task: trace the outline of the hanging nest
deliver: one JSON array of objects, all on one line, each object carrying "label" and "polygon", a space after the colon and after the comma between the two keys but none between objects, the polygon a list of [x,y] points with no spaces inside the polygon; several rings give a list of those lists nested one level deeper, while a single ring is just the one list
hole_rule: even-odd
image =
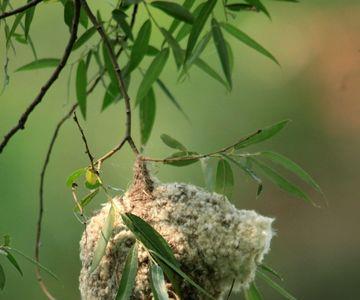
[{"label": "hanging nest", "polygon": [[[82,299],[87,300],[111,300],[115,298],[127,254],[135,241],[135,237],[122,221],[121,214],[130,212],[142,218],[154,227],[165,239],[171,247],[176,258],[179,262],[182,270],[216,299],[222,299],[228,292],[234,279],[235,280],[235,291],[248,286],[254,279],[256,268],[270,248],[270,243],[273,233],[271,226],[274,219],[262,216],[253,211],[236,209],[225,196],[214,193],[210,193],[199,187],[193,185],[181,183],[160,183],[150,177],[144,162],[138,158],[134,170],[134,178],[131,188],[121,197],[115,197],[113,201],[115,208],[115,221],[112,235],[108,242],[105,253],[97,269],[91,273],[91,263],[97,243],[101,235],[101,231],[111,206],[108,202],[96,215],[91,218],[80,242],[80,256],[82,263],[82,268],[80,276],[80,288]],[[149,253],[140,245],[138,252],[138,269],[132,299],[152,299],[149,277]],[[184,281],[181,287],[183,299],[207,299],[203,294]],[[170,298],[176,299],[170,283],[167,283]]]}]

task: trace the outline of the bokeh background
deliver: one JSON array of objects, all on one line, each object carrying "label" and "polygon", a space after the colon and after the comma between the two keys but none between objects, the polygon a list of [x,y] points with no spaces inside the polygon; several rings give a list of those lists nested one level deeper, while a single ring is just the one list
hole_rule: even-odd
[{"label": "bokeh background", "polygon": [[[264,1],[273,16],[271,21],[261,14],[241,13],[234,22],[273,53],[281,63],[280,67],[227,35],[235,53],[234,88],[230,94],[219,84],[193,67],[190,79],[182,83],[177,82],[174,64],[169,65],[161,76],[171,89],[191,119],[191,124],[175,109],[161,91],[157,90],[157,119],[146,153],[161,158],[171,152],[160,140],[160,133],[168,133],[196,151],[210,151],[229,144],[247,133],[289,117],[293,122],[278,137],[252,149],[275,150],[290,157],[310,172],[322,187],[330,206],[317,209],[289,196],[266,181],[264,193],[260,199],[255,199],[256,186],[241,174],[237,172],[234,201],[239,208],[255,209],[263,214],[275,217],[277,234],[272,243],[272,250],[266,261],[286,278],[284,286],[300,299],[314,300],[323,299],[360,299],[359,271],[360,265],[359,203],[360,131],[360,1],[334,0],[311,0],[296,4],[274,1]],[[74,98],[74,89],[68,102],[66,87],[68,68],[30,118],[26,130],[16,135],[0,157],[0,234],[11,234],[13,246],[33,256],[38,201],[39,174],[50,139],[56,123],[68,110]],[[66,177],[74,170],[88,164],[79,133],[71,119],[62,129],[47,174],[45,190],[46,210],[43,230],[42,262],[61,278],[58,282],[44,275],[51,289],[59,299],[79,299],[78,284],[79,263],[78,244],[83,228],[72,213],[73,203],[70,191],[65,185]],[[50,73],[48,69],[29,73],[14,73],[16,68],[32,60],[31,51],[20,44],[15,55],[10,51],[10,84],[0,98],[0,135],[4,134],[14,123]],[[99,156],[115,145],[123,133],[124,113],[123,103],[118,103],[100,114],[104,90],[100,86],[88,100],[88,118],[84,127],[93,152]],[[59,57],[69,33],[62,21],[62,5],[50,2],[38,6],[31,33],[40,57]],[[7,285],[0,298],[8,300],[29,299],[45,299],[37,285],[32,264],[18,258],[25,273],[23,279],[5,262]],[[117,187],[126,188],[130,182],[134,157],[126,147],[103,165],[103,178],[107,183]],[[162,181],[181,181],[204,185],[200,165],[186,167],[154,166],[153,170]],[[216,52],[212,46],[203,57],[220,71]],[[279,295],[260,283],[265,299],[281,299]],[[91,2],[106,14],[114,1]],[[135,96],[140,77],[134,76],[130,91],[131,96]],[[0,39],[0,60],[4,63],[5,43],[3,34]],[[96,198],[89,212],[100,207],[100,203],[106,200],[104,195]],[[134,131],[138,140],[138,112],[134,111]],[[167,23],[167,17],[160,13],[156,16],[160,22]],[[309,190],[314,199],[322,201],[321,197]],[[136,28],[146,16],[140,14]],[[81,51],[72,56],[73,62]],[[160,40],[157,32],[152,38]]]}]

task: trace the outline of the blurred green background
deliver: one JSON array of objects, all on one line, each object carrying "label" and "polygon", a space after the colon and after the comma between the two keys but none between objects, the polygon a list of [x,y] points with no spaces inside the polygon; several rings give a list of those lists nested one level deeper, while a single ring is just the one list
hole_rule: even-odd
[{"label": "blurred green background", "polygon": [[[261,14],[241,13],[234,22],[276,56],[281,64],[280,68],[267,59],[227,35],[235,53],[234,88],[230,94],[219,84],[193,67],[189,80],[178,84],[173,63],[169,64],[161,77],[167,83],[191,119],[190,125],[161,92],[156,89],[157,105],[157,118],[146,153],[156,157],[163,157],[171,152],[159,139],[161,133],[171,134],[193,150],[207,152],[232,143],[245,134],[288,117],[294,121],[278,137],[253,149],[275,150],[288,156],[309,171],[322,187],[329,201],[328,208],[317,209],[289,196],[267,182],[263,196],[255,200],[256,185],[237,172],[236,190],[233,200],[239,208],[255,209],[265,215],[276,217],[275,226],[277,233],[266,261],[286,278],[284,286],[300,299],[360,299],[359,271],[360,265],[359,203],[360,129],[360,1],[332,0],[317,0],[296,4],[274,1],[264,1],[273,16],[272,22]],[[67,101],[66,82],[69,67],[29,119],[26,130],[17,134],[0,156],[0,234],[11,234],[13,246],[33,256],[38,201],[39,175],[55,124],[68,110],[73,100]],[[88,161],[76,125],[70,120],[62,129],[47,174],[45,190],[46,211],[43,229],[42,262],[60,277],[59,283],[43,274],[48,284],[58,299],[79,299],[78,278],[79,269],[78,244],[83,228],[72,213],[73,203],[70,191],[65,185],[66,178],[73,170],[87,165]],[[50,74],[50,70],[16,73],[15,69],[33,59],[29,49],[19,44],[15,55],[10,51],[10,84],[0,98],[0,136],[13,126],[21,113]],[[122,101],[100,114],[104,90],[101,86],[88,98],[88,118],[84,127],[93,153],[100,156],[116,144],[123,134],[124,110]],[[68,37],[68,29],[63,25],[62,6],[58,3],[38,5],[31,33],[40,57],[59,57]],[[37,285],[32,265],[19,258],[25,276],[21,279],[16,271],[5,262],[7,285],[0,298],[8,300],[29,299],[45,299]],[[126,189],[130,182],[134,157],[127,147],[104,164],[103,177],[106,183]],[[185,168],[165,166],[153,166],[153,172],[163,181],[181,181],[204,185],[200,167],[196,164]],[[212,46],[204,55],[205,60],[221,71],[215,50]],[[90,4],[100,7],[104,13],[110,12],[112,0]],[[260,284],[266,299],[280,299],[279,295]],[[140,77],[133,76],[129,95],[135,96]],[[0,61],[4,62],[5,40],[0,36]],[[97,209],[106,198],[102,195],[93,202],[91,209]],[[138,140],[138,111],[134,111],[134,132]],[[156,18],[163,24],[170,20],[160,12]],[[145,16],[141,11],[135,30],[141,25]],[[71,58],[73,62],[82,50],[78,50]],[[152,37],[159,41],[159,32]],[[321,196],[311,194],[320,202]],[[73,88],[70,99],[74,99]]]}]

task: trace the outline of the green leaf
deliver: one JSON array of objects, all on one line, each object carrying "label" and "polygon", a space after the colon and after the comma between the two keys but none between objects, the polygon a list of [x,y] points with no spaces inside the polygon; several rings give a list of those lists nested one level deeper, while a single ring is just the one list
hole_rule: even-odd
[{"label": "green leaf", "polygon": [[265,152],[260,152],[261,155],[282,166],[295,174],[300,178],[306,182],[316,190],[320,193],[322,194],[322,191],[320,187],[312,177],[302,168],[297,164],[288,158],[278,153],[269,151],[263,151]]},{"label": "green leaf", "polygon": [[248,137],[242,140],[237,144],[236,143],[235,148],[236,150],[244,148],[249,146],[255,144],[262,142],[272,137],[282,130],[288,123],[290,120],[287,119],[265,128],[259,130],[253,134],[252,134]]},{"label": "green leaf", "polygon": [[[183,166],[187,166],[191,164],[195,163],[200,159],[198,158],[190,158],[190,157],[198,155],[198,153],[196,152],[186,151],[179,151],[181,152],[176,152],[166,158],[164,163],[167,164],[180,167]],[[177,160],[171,160],[175,158],[177,158]],[[180,158],[184,158],[185,159],[180,159]]]},{"label": "green leaf", "polygon": [[276,58],[267,50],[262,46],[245,33],[234,26],[230,24],[226,23],[221,23],[221,25],[225,30],[236,38],[243,43],[262,54],[267,57],[269,58],[277,64],[280,65]]},{"label": "green leaf", "polygon": [[85,62],[81,59],[78,64],[77,72],[76,77],[76,89],[77,101],[79,105],[80,109],[81,112],[84,118],[85,120],[86,118],[86,112],[87,102],[86,104],[87,96],[87,90],[86,92],[87,84],[87,72]]},{"label": "green leaf", "polygon": [[179,20],[183,21],[187,23],[193,24],[194,20],[194,18],[190,12],[184,7],[178,4],[173,2],[161,1],[154,1],[150,3],[152,6],[161,10],[167,14]]},{"label": "green leaf", "polygon": [[206,22],[214,8],[217,1],[218,0],[208,0],[205,4],[201,9],[198,16],[196,18],[192,27],[188,41],[186,51],[185,60],[187,60],[190,56],[196,44],[202,30]]},{"label": "green leaf", "polygon": [[[35,6],[26,10],[25,15],[25,19],[24,32],[26,40],[27,40],[29,34],[30,28],[33,18],[35,11],[36,6]],[[27,0],[28,3],[32,1],[33,0]]]},{"label": "green leaf", "polygon": [[90,270],[90,273],[94,272],[100,263],[103,256],[104,256],[108,242],[108,241],[111,237],[113,229],[115,218],[115,209],[112,203],[111,202],[111,207],[110,207],[108,215],[101,230],[99,239],[98,239],[94,253]]},{"label": "green leaf", "polygon": [[56,67],[60,63],[60,59],[52,58],[46,58],[42,59],[39,59],[25,65],[17,69],[16,72],[21,71],[27,71],[37,69],[39,69],[51,67]]},{"label": "green leaf", "polygon": [[24,16],[25,12],[23,12],[18,14],[17,14],[14,21],[12,26],[7,36],[6,44],[7,48],[10,44],[11,37],[13,36],[17,28],[20,23],[23,16]]},{"label": "green leaf", "polygon": [[155,56],[161,51],[159,50],[153,46],[149,45],[148,46],[146,54],[148,56]]},{"label": "green leaf", "polygon": [[[185,23],[180,29],[177,34],[176,36],[176,40],[179,42],[183,39],[190,33],[192,29],[192,25]],[[193,15],[196,19],[198,17],[201,10],[206,4],[206,2],[202,2],[204,3],[201,3],[195,8],[193,12]]]},{"label": "green leaf", "polygon": [[127,300],[131,298],[132,291],[134,286],[138,267],[138,250],[137,243],[134,243],[134,244],[131,249],[130,249],[126,259],[124,268],[122,273],[120,282],[118,290],[116,297],[116,300]]},{"label": "green leaf", "polygon": [[5,250],[6,254],[6,256],[9,261],[17,270],[20,274],[22,277],[23,275],[23,273],[18,263],[12,254],[7,250]]},{"label": "green leaf", "polygon": [[129,63],[126,72],[129,73],[135,69],[140,63],[145,55],[146,55],[151,34],[151,21],[147,20],[142,26],[139,31],[137,37],[134,42],[131,52]]},{"label": "green leaf", "polygon": [[[81,200],[79,204],[80,204],[81,208],[85,208],[92,200],[98,193],[99,191],[99,189],[96,189],[90,193]],[[79,209],[78,205],[75,205],[74,207],[74,211],[77,212],[79,212]]]},{"label": "green leaf", "polygon": [[84,175],[87,169],[86,168],[83,168],[76,170],[69,175],[66,181],[66,185],[69,187],[72,187],[73,183],[81,176]]},{"label": "green leaf", "polygon": [[[113,85],[117,87],[117,89],[119,89],[118,86],[117,76],[113,66],[111,62],[110,56],[107,47],[103,44],[102,50],[103,54],[104,64],[107,71],[109,75],[111,81]],[[118,92],[120,93],[120,89]]]},{"label": "green leaf", "polygon": [[11,240],[11,239],[10,235],[7,234],[3,236],[3,239],[4,243],[3,241],[3,246],[7,247],[10,246]]},{"label": "green leaf", "polygon": [[[239,3],[234,3],[230,4],[226,4],[225,7],[230,10],[233,11],[252,11],[254,10],[254,6],[249,4]],[[256,12],[257,10],[255,6]]]},{"label": "green leaf", "polygon": [[197,289],[209,298],[215,300],[215,298],[209,294],[209,293],[196,283],[177,266],[170,261],[165,257],[159,253],[150,249],[149,252],[159,259],[163,262],[178,274],[186,281]]},{"label": "green leaf", "polygon": [[166,41],[170,47],[172,49],[176,64],[178,68],[181,66],[184,60],[184,52],[181,48],[179,44],[176,40],[166,29],[162,28],[160,28],[161,33],[162,33],[165,38]]},{"label": "green leaf", "polygon": [[65,23],[68,27],[69,31],[71,31],[72,23],[74,15],[74,5],[73,1],[69,0],[67,0],[64,5],[64,21]]},{"label": "green leaf", "polygon": [[80,13],[79,19],[79,23],[86,29],[87,29],[89,20],[88,21],[88,17],[87,14],[83,8],[81,8]]},{"label": "green leaf", "polygon": [[165,283],[164,275],[162,270],[160,266],[156,264],[152,263],[151,262],[150,268],[150,272],[151,276],[150,280],[152,293],[153,293],[154,300],[167,300],[169,299],[167,289]]},{"label": "green leaf", "polygon": [[270,14],[266,8],[262,3],[260,0],[245,0],[245,2],[249,3],[249,4],[254,6],[258,9],[256,10],[262,11],[270,20],[271,18]]},{"label": "green leaf", "polygon": [[[174,19],[170,26],[168,30],[171,34],[175,31],[180,24],[180,21],[178,19],[174,18]],[[182,5],[182,7],[188,10],[192,7],[196,0],[185,0]]]},{"label": "green leaf", "polygon": [[262,300],[263,298],[258,289],[255,283],[253,281],[249,286],[249,288],[244,290],[245,300]]},{"label": "green leaf", "polygon": [[96,27],[91,27],[91,28],[85,31],[76,41],[72,49],[72,51],[73,51],[79,48],[83,45],[94,35],[96,31]]},{"label": "green leaf", "polygon": [[140,126],[141,144],[144,145],[146,144],[150,136],[154,123],[155,119],[156,107],[155,95],[153,89],[151,88],[148,93],[141,101],[139,107],[140,122]]},{"label": "green leaf", "polygon": [[280,188],[285,191],[294,196],[304,200],[306,202],[310,203],[311,201],[307,194],[304,192],[298,187],[279,174],[279,173],[270,167],[259,161],[252,158],[248,158],[250,160],[256,164],[270,180]]},{"label": "green leaf", "polygon": [[270,278],[262,272],[258,271],[257,270],[257,275],[261,278],[271,287],[275,290],[286,299],[291,300],[296,300],[296,298],[289,293],[282,287],[276,283]]},{"label": "green leaf", "polygon": [[271,274],[277,278],[278,279],[282,281],[284,280],[282,276],[276,271],[270,267],[264,264],[260,264],[259,266],[262,270],[267,272]]},{"label": "green leaf", "polygon": [[217,22],[215,18],[213,18],[211,22],[212,28],[212,34],[214,41],[222,67],[224,73],[230,88],[230,90],[232,86],[231,71],[229,57],[228,48],[227,50],[226,42],[222,34],[219,23]]},{"label": "green leaf", "polygon": [[179,150],[186,152],[187,150],[187,148],[182,144],[178,141],[170,136],[166,134],[161,134],[161,136],[160,137],[164,144],[166,144],[168,147]]},{"label": "green leaf", "polygon": [[217,166],[215,192],[226,196],[230,199],[233,190],[234,182],[234,178],[232,170],[230,165],[226,160],[222,159],[220,159]]},{"label": "green leaf", "polygon": [[104,97],[102,107],[102,111],[106,109],[109,105],[116,101],[121,99],[122,97],[122,96],[119,92],[118,85],[113,83],[111,81],[107,88]]},{"label": "green leaf", "polygon": [[195,65],[196,66],[206,73],[211,77],[216,80],[222,84],[227,88],[229,88],[228,84],[224,81],[218,73],[209,65],[204,61],[202,59],[198,58],[199,59],[196,59],[194,63]]},{"label": "green leaf", "polygon": [[148,93],[153,84],[160,75],[165,65],[169,55],[169,49],[167,48],[161,51],[154,59],[147,70],[139,87],[136,98],[136,103],[138,104]]},{"label": "green leaf", "polygon": [[127,37],[129,37],[132,41],[133,39],[132,30],[128,23],[127,24],[126,17],[127,17],[125,13],[118,9],[116,9],[112,11],[112,16],[115,21],[116,21]]},{"label": "green leaf", "polygon": [[5,286],[6,280],[5,273],[3,268],[1,264],[0,265],[0,290],[3,290]]}]

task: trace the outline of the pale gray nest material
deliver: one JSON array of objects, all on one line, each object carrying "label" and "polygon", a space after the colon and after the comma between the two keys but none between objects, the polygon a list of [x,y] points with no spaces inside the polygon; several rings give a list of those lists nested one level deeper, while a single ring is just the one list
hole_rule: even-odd
[{"label": "pale gray nest material", "polygon": [[[221,299],[228,292],[232,282],[235,278],[235,289],[246,287],[254,278],[257,265],[263,260],[264,255],[268,253],[273,232],[271,226],[274,219],[262,216],[253,211],[236,209],[223,195],[208,192],[193,185],[176,183],[164,184],[160,183],[148,185],[142,189],[137,186],[136,177],[132,188],[121,198],[113,198],[116,209],[115,225],[112,236],[107,246],[106,252],[98,268],[91,275],[90,268],[94,251],[111,204],[106,204],[90,221],[80,243],[82,267],[80,278],[80,288],[82,299],[90,300],[94,299],[111,300],[115,298],[125,259],[128,252],[134,242],[134,236],[123,224],[120,213],[131,212],[143,218],[153,226],[169,243],[183,270],[196,282],[217,299]],[[148,275],[148,255],[145,248],[139,247],[139,267],[132,299],[152,299]],[[206,299],[199,292],[184,282],[182,287],[183,293],[183,299]]]}]

